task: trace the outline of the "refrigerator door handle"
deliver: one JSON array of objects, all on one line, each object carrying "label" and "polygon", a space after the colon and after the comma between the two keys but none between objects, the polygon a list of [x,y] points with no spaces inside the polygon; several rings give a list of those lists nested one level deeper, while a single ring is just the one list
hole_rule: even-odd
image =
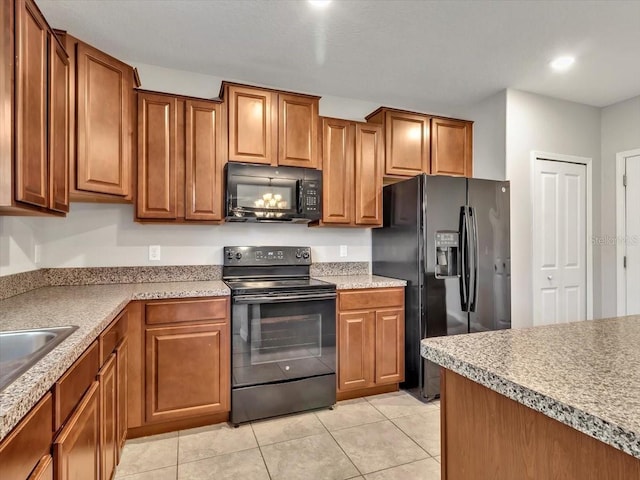
[{"label": "refrigerator door handle", "polygon": [[469,206],[471,229],[471,247],[470,254],[472,267],[471,277],[473,282],[469,289],[470,299],[470,304],[469,311],[475,313],[476,309],[478,286],[478,276],[479,254],[479,245],[478,236],[477,217],[475,208]]},{"label": "refrigerator door handle", "polygon": [[461,266],[460,285],[460,298],[462,311],[468,312],[468,266],[468,238],[469,234],[468,230],[467,207],[463,205],[460,209],[460,228],[461,232],[460,234],[461,238],[460,243]]}]

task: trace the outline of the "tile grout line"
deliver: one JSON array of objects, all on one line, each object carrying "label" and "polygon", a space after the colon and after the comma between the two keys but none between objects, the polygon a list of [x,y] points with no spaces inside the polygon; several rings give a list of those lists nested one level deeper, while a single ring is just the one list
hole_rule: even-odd
[{"label": "tile grout line", "polygon": [[179,458],[180,444],[181,430],[179,430],[178,433],[177,441],[176,458],[176,473],[175,480],[178,480],[179,474],[179,464],[180,466]]},{"label": "tile grout line", "polygon": [[253,422],[250,422],[249,425],[251,429],[254,438],[256,442],[257,446],[259,450],[260,456],[263,462],[263,464],[267,473],[269,480],[272,480],[272,477],[265,459],[262,450],[261,446],[257,438],[257,436],[254,429],[253,428]]},{"label": "tile grout line", "polygon": [[[325,425],[325,428],[333,440],[337,445],[343,453],[345,456],[354,467],[361,477],[364,475],[357,466],[341,445],[333,435],[333,434]],[[349,478],[356,478],[357,476],[355,477],[346,477]],[[321,424],[322,423],[320,419],[318,418]]]},{"label": "tile grout line", "polygon": [[[433,457],[429,456],[428,458],[420,459],[407,462],[403,463],[393,466],[384,468],[363,474],[362,473],[363,476],[381,472],[399,467],[408,465],[422,461],[432,459],[436,461]],[[440,466],[439,462],[438,463]]]}]

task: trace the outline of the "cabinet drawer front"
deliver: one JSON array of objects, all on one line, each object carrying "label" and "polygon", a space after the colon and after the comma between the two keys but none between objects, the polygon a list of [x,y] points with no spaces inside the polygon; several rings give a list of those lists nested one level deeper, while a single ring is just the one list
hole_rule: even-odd
[{"label": "cabinet drawer front", "polygon": [[52,424],[53,412],[53,401],[51,393],[47,393],[8,436],[0,444],[0,479],[23,479],[28,477],[43,455],[48,454],[53,434]]},{"label": "cabinet drawer front", "polygon": [[158,324],[182,322],[210,321],[215,320],[222,322],[226,322],[228,318],[228,296],[214,299],[205,299],[181,301],[170,301],[146,304],[145,309],[145,314],[146,324]]},{"label": "cabinet drawer front", "polygon": [[123,310],[99,337],[100,357],[100,365],[104,364],[110,355],[115,349],[118,344],[125,338],[128,328],[128,315],[126,310]]},{"label": "cabinet drawer front", "polygon": [[98,343],[96,340],[54,385],[54,396],[55,400],[54,415],[54,430],[57,431],[64,423],[81,399],[83,395],[95,379],[99,368],[99,350]]},{"label": "cabinet drawer front", "polygon": [[338,301],[338,307],[340,311],[362,309],[373,309],[404,305],[404,288],[381,288],[379,289],[351,290],[352,291],[339,292]]}]

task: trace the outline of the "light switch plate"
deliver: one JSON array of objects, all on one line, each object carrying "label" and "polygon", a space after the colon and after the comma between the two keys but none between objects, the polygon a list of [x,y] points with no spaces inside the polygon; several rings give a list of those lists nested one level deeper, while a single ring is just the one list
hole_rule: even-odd
[{"label": "light switch plate", "polygon": [[342,257],[347,257],[348,253],[348,249],[347,245],[340,245],[339,250],[339,256]]},{"label": "light switch plate", "polygon": [[150,245],[149,248],[149,261],[160,261],[161,257],[161,246],[159,245]]}]

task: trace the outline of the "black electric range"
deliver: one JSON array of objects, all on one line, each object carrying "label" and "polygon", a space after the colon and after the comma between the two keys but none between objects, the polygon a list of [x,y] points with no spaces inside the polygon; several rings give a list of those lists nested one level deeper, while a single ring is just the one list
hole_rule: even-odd
[{"label": "black electric range", "polygon": [[231,315],[232,337],[232,385],[231,422],[235,424],[295,412],[332,406],[336,400],[336,348],[335,312],[336,288],[333,284],[310,278],[311,252],[309,247],[224,247],[223,279],[231,289],[232,311]]}]

